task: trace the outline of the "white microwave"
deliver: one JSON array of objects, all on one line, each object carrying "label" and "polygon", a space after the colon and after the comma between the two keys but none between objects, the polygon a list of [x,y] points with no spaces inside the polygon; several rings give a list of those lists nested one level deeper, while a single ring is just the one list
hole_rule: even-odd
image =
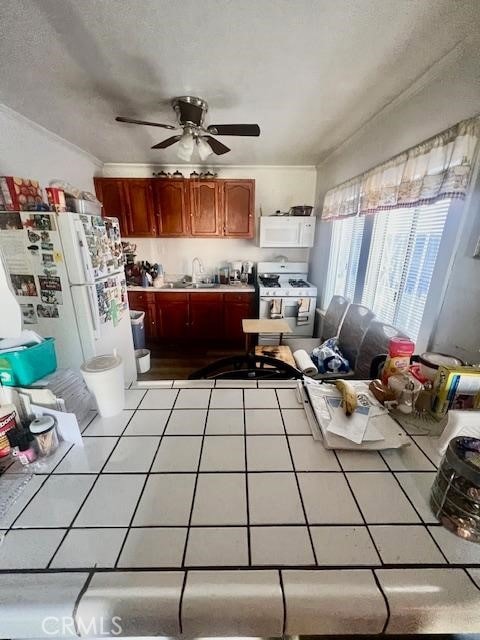
[{"label": "white microwave", "polygon": [[309,217],[297,216],[260,216],[260,247],[313,247],[314,243],[315,226],[316,218],[313,216]]}]

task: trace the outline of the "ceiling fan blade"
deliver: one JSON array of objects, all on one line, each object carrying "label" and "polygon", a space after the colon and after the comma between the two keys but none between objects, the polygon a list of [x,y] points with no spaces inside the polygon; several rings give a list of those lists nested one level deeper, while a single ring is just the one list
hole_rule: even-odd
[{"label": "ceiling fan blade", "polygon": [[179,141],[181,138],[180,134],[166,139],[162,141],[151,147],[153,149],[163,149],[168,147]]},{"label": "ceiling fan blade", "polygon": [[142,125],[153,126],[167,129],[172,130],[176,129],[176,127],[172,125],[164,124],[157,123],[139,120],[126,117],[116,116],[115,120],[119,122],[137,124]]},{"label": "ceiling fan blade", "polygon": [[230,151],[228,147],[219,141],[212,137],[207,135],[208,136],[202,136],[203,139],[206,140],[216,155],[222,155]]},{"label": "ceiling fan blade", "polygon": [[244,136],[260,136],[260,127],[256,124],[237,124],[215,125],[215,124],[207,127],[207,131],[214,135],[221,135]]}]

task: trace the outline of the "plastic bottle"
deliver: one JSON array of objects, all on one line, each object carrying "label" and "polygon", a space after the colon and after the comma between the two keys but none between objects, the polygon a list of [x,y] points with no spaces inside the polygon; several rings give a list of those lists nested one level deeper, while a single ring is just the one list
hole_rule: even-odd
[{"label": "plastic bottle", "polygon": [[390,376],[402,373],[406,373],[410,364],[410,360],[415,348],[415,344],[407,338],[395,337],[390,339],[389,346],[389,350],[382,374],[382,382],[386,384]]}]

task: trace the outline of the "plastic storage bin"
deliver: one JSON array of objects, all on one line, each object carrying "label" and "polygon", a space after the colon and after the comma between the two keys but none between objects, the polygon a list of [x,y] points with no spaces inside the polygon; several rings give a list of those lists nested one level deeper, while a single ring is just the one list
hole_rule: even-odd
[{"label": "plastic storage bin", "polygon": [[24,349],[0,354],[0,382],[6,386],[27,386],[56,370],[57,364],[55,349],[55,338],[46,338],[42,343],[36,344]]},{"label": "plastic storage bin", "polygon": [[119,414],[124,408],[125,402],[125,398],[123,365],[121,357],[114,352],[112,355],[105,355],[97,356],[82,364],[80,369],[86,384],[89,389],[93,394],[95,398],[99,412],[102,417],[109,417]]},{"label": "plastic storage bin", "polygon": [[144,324],[145,312],[141,311],[130,310],[130,316],[131,326],[133,338],[134,348],[137,349],[145,349],[145,328]]}]

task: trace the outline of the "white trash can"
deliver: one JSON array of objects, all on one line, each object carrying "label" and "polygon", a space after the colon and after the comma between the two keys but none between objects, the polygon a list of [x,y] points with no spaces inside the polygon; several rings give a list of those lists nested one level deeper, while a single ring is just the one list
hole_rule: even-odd
[{"label": "white trash can", "polygon": [[99,412],[102,417],[109,417],[117,415],[124,409],[125,403],[124,375],[122,359],[115,352],[112,354],[97,356],[82,364],[80,369],[86,384],[89,389],[93,394],[95,398]]},{"label": "white trash can", "polygon": [[150,369],[150,350],[146,349],[136,349],[135,352],[136,363],[137,373],[147,373]]}]

